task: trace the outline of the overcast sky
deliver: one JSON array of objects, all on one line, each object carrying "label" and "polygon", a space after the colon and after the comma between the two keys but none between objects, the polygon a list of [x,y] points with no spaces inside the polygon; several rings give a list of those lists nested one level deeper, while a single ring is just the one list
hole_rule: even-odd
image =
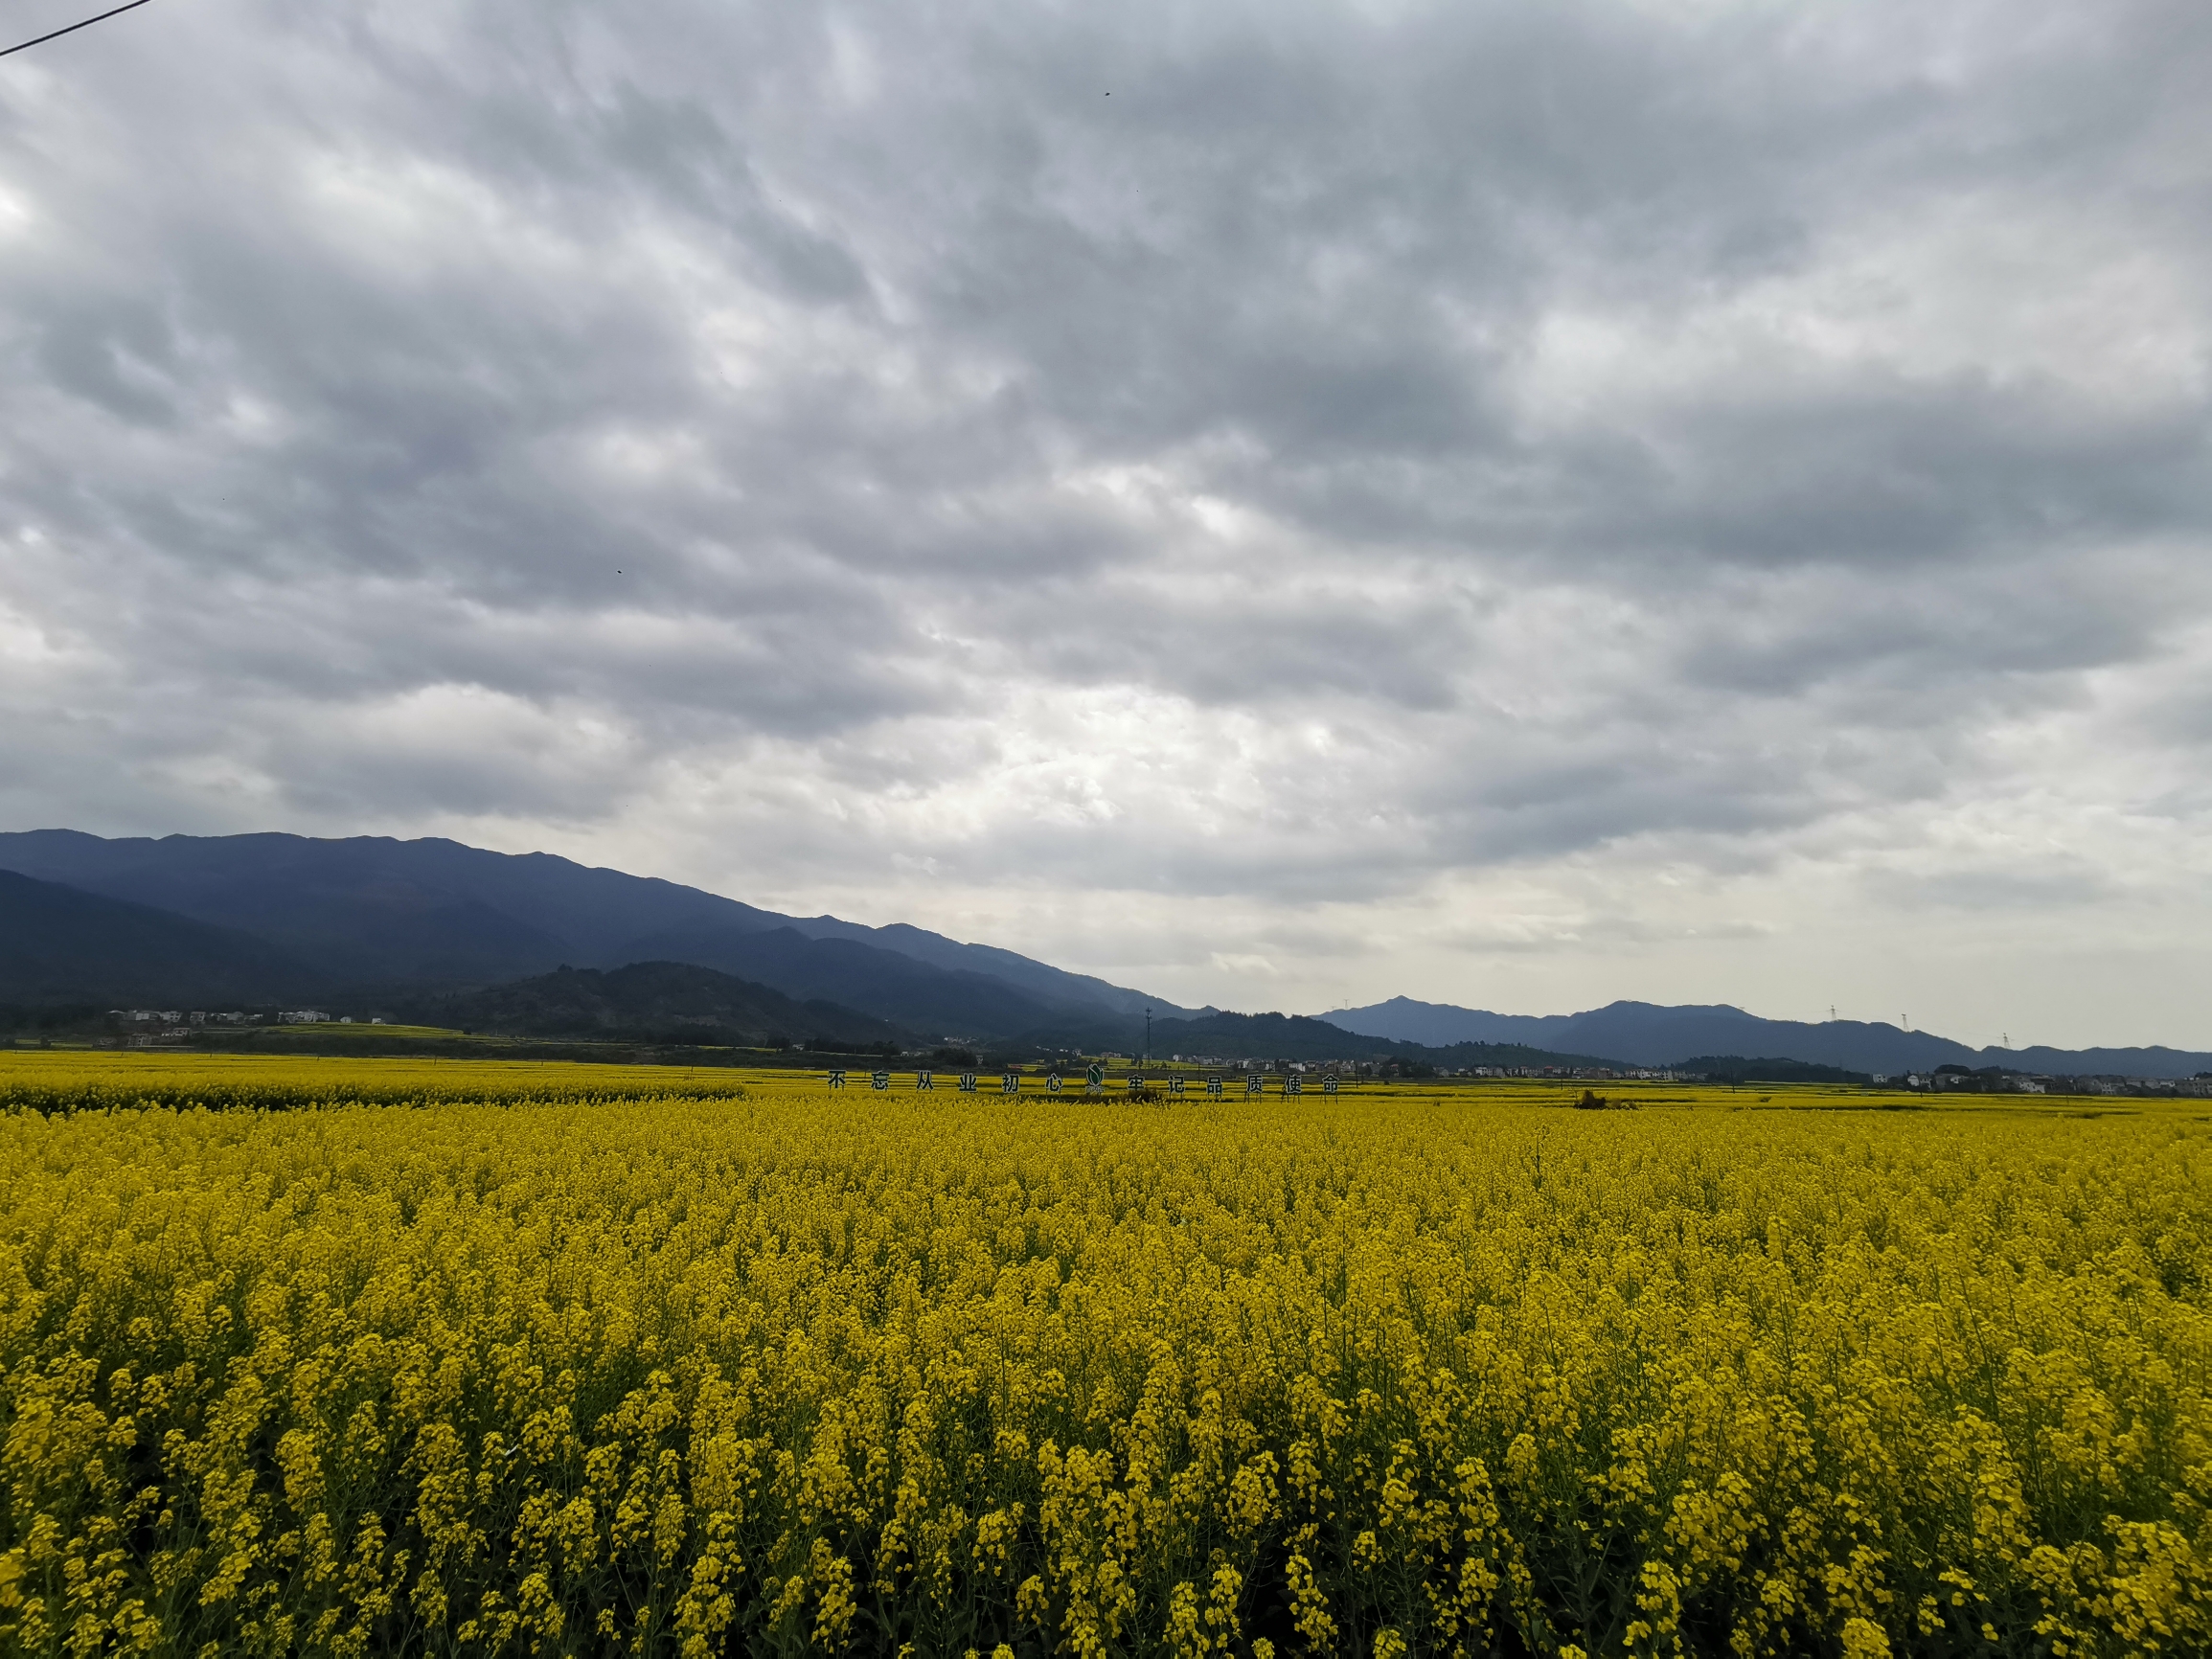
[{"label": "overcast sky", "polygon": [[[2212,1043],[2212,7],[2126,3],[929,5],[164,0],[0,63],[0,828],[445,835],[661,875],[778,908],[934,925],[1192,1002],[1308,1011],[1394,994],[1539,1013],[1630,998],[1897,1020],[1973,1041]],[[94,0],[17,0],[10,40],[100,9]]]}]

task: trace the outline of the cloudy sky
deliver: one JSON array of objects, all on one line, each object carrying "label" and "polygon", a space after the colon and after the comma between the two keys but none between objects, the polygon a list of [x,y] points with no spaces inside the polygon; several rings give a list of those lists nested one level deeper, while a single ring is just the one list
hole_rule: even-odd
[{"label": "cloudy sky", "polygon": [[[2197,0],[1892,4],[984,5],[164,0],[0,63],[0,828],[447,835],[668,875],[774,907],[938,926],[1193,1002],[1309,1011],[1394,993],[1539,1013],[1629,997],[1899,1020],[1973,1041],[2212,1043],[2212,11]],[[10,40],[99,10],[96,0],[17,0]]]}]

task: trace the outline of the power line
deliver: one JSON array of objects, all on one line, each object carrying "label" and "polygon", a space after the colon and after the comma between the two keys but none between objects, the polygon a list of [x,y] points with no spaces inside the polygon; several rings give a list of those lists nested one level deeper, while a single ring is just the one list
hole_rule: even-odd
[{"label": "power line", "polygon": [[127,0],[125,4],[80,21],[0,50],[0,57],[6,57],[85,28],[148,3],[149,0]]}]

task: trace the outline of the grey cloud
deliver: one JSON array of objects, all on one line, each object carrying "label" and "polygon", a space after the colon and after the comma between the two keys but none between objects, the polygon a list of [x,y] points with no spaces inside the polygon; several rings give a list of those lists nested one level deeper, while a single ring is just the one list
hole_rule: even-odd
[{"label": "grey cloud", "polygon": [[[434,15],[217,3],[136,14],[0,68],[0,633],[46,639],[0,675],[9,813],[102,829],[548,826],[621,838],[677,800],[742,826],[764,883],[864,888],[896,853],[966,880],[1294,903],[1396,901],[1469,873],[1678,856],[1729,878],[1913,836],[1980,802],[2058,800],[2090,836],[2100,789],[2196,821],[2197,796],[2141,785],[2199,741],[2201,697],[2160,676],[2206,625],[2211,128],[2198,98],[2212,33],[2191,6],[1713,11],[1699,21],[1593,5],[1023,12],[855,5],[796,11],[667,0],[624,18],[492,0]],[[1247,954],[1327,955],[1295,926]]]},{"label": "grey cloud", "polygon": [[1887,871],[1870,873],[1865,885],[1888,906],[1906,913],[2004,911],[2047,917],[2077,906],[2109,905],[2127,897],[2124,888],[2108,874],[2072,860],[2041,860],[2023,868],[2007,870],[1959,870],[1920,874]]}]

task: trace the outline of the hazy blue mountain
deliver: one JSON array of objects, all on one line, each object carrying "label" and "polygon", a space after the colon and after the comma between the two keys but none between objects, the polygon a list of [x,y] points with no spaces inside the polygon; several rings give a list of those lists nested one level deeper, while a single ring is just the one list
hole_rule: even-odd
[{"label": "hazy blue mountain", "polygon": [[1368,1007],[1333,1011],[1318,1017],[1351,1032],[1400,1041],[1438,1047],[1463,1041],[1526,1040],[1526,1035],[1544,1028],[1544,1018],[1505,1015],[1399,996]]},{"label": "hazy blue mountain", "polygon": [[1468,1043],[1425,1046],[1357,1034],[1321,1019],[1272,1012],[1254,1014],[1220,1012],[1190,1020],[1154,1018],[1150,1040],[1155,1059],[1177,1054],[1238,1058],[1278,1058],[1301,1061],[1338,1060],[1396,1060],[1455,1069],[1480,1065],[1521,1066],[1608,1065],[1618,1062],[1587,1056],[1561,1054],[1521,1045]]},{"label": "hazy blue mountain", "polygon": [[162,911],[0,870],[0,1002],[22,1005],[92,1004],[101,1006],[163,1005],[190,1010],[287,1002],[315,995],[327,983],[316,970],[247,933],[206,924]]},{"label": "hazy blue mountain", "polygon": [[[831,917],[788,917],[675,883],[581,865],[551,854],[503,854],[442,839],[316,839],[285,834],[106,839],[69,830],[0,834],[0,868],[251,934],[310,964],[338,984],[390,989],[481,986],[543,973],[562,965],[609,967],[652,957],[676,957],[668,941],[691,940],[700,966],[726,969],[734,937],[778,930],[849,945],[841,959],[848,980],[811,976],[787,984],[889,1020],[923,1018],[953,1034],[1005,1034],[1028,1009],[1115,1017],[1145,1005],[1182,1013],[1174,1004],[992,947],[966,944],[909,925],[871,928]],[[899,995],[878,1008],[862,990],[896,986]]]},{"label": "hazy blue mountain", "polygon": [[1333,1011],[1321,1017],[1354,1032],[1437,1046],[1465,1041],[1512,1041],[1552,1046],[1567,1043],[1586,1049],[1603,1037],[1604,1051],[1639,1064],[1661,1064],[1688,1054],[1744,1054],[1771,1052],[1751,1045],[1771,1023],[1726,1005],[1667,1007],[1621,1001],[1603,1009],[1575,1014],[1535,1016],[1503,1014],[1399,997],[1366,1008]]},{"label": "hazy blue mountain", "polygon": [[699,1043],[754,1043],[780,1036],[800,1044],[825,1037],[852,1045],[912,1041],[911,1035],[895,1025],[828,1001],[795,999],[770,988],[690,964],[644,962],[606,971],[570,968],[486,989],[425,998],[399,1011],[407,1019],[498,1034],[590,1037]]},{"label": "hazy blue mountain", "polygon": [[1854,1072],[1886,1074],[1929,1070],[1943,1063],[1982,1064],[1965,1045],[1926,1033],[1908,1032],[1891,1024],[1850,1021],[1816,1023],[1762,1019],[1726,1005],[1664,1008],[1643,1003],[1621,1002],[1570,1017],[1558,1029],[1568,1041],[1626,1057],[1643,1064],[1669,1064],[1698,1056],[1740,1056],[1788,1058]]},{"label": "hazy blue mountain", "polygon": [[2001,1064],[2031,1072],[2182,1079],[2212,1071],[2212,1054],[2173,1050],[2162,1046],[2065,1051],[2040,1046],[2018,1050],[1982,1049],[1977,1065]]},{"label": "hazy blue mountain", "polygon": [[1864,1073],[1895,1075],[1951,1063],[1974,1067],[2000,1064],[2029,1071],[2185,1077],[2212,1067],[2212,1056],[2161,1049],[2067,1051],[1981,1049],[1881,1022],[1836,1021],[1819,1023],[1765,1019],[1726,1005],[1667,1007],[1627,1000],[1575,1014],[1538,1016],[1506,1015],[1400,997],[1365,1008],[1332,1011],[1322,1017],[1352,1032],[1434,1045],[1463,1040],[1521,1042],[1558,1050],[1611,1055],[1637,1065],[1663,1066],[1708,1056],[1764,1056]]}]

